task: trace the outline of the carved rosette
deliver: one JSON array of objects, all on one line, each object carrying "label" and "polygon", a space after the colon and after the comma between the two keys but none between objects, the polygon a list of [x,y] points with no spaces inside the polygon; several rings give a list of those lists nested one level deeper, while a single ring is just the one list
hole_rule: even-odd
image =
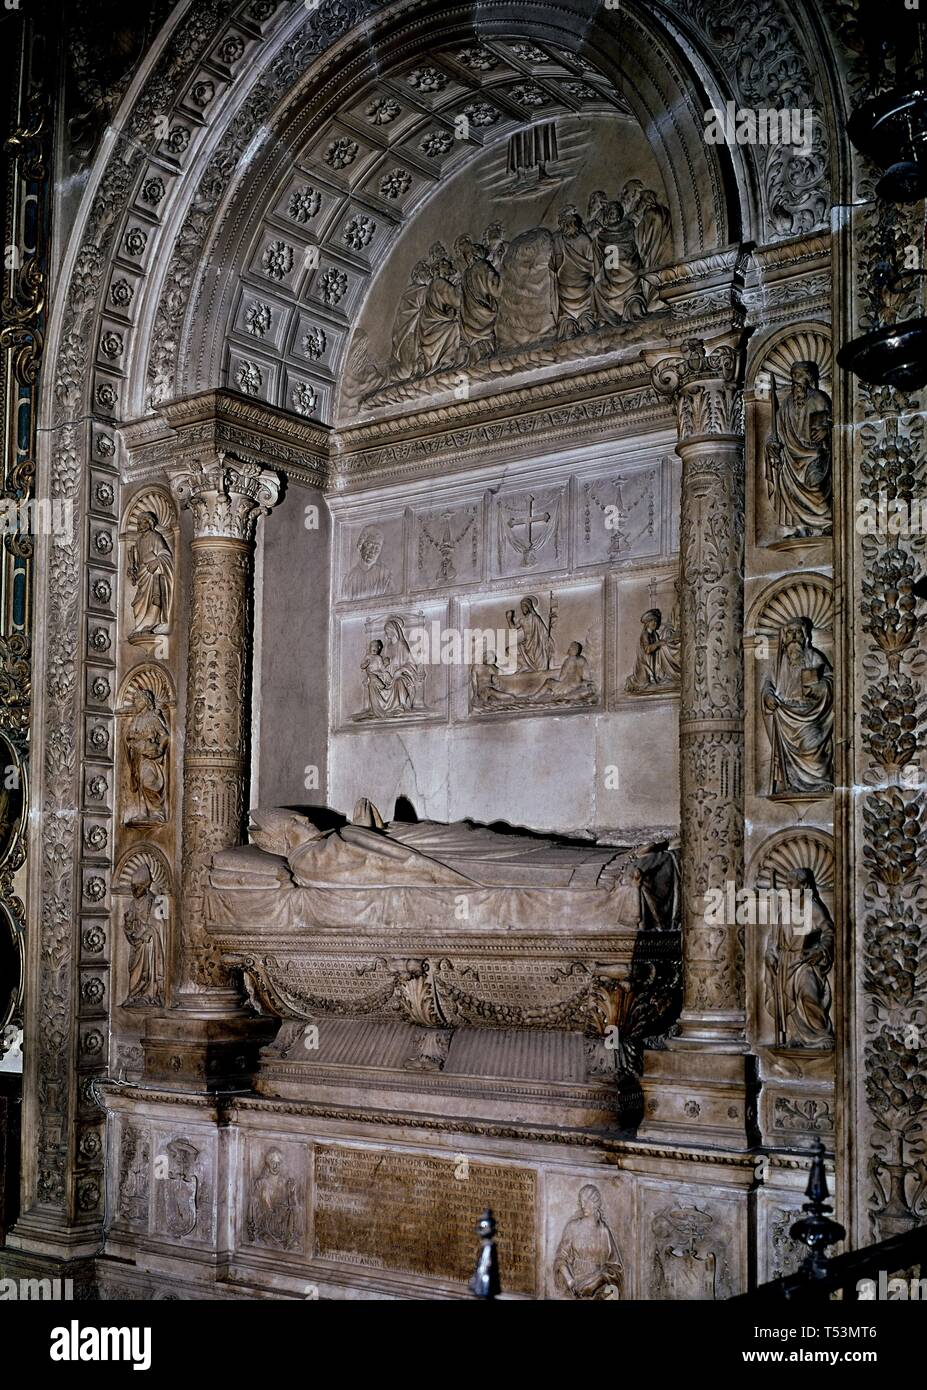
[{"label": "carved rosette", "polygon": [[734,924],[707,926],[704,919],[705,893],[732,883],[743,886],[743,754],[744,410],[737,343],[726,340],[708,351],[702,340],[692,340],[678,358],[649,359],[654,387],[673,398],[677,413],[678,453],[683,462],[680,534],[681,656],[680,754],[682,863],[684,918],[684,994],[681,1030],[683,1038],[718,1045],[743,1042],[744,1032],[743,932]]},{"label": "carved rosette", "polygon": [[202,896],[206,872],[213,852],[240,843],[246,796],[251,635],[249,629],[251,568],[254,527],[259,516],[268,514],[279,498],[279,476],[255,464],[230,461],[221,451],[214,462],[205,465],[199,459],[171,470],[170,481],[174,496],[193,513],[191,612],[189,637],[182,835],[182,979],[198,988],[227,985],[227,978],[205,936],[202,925]]}]

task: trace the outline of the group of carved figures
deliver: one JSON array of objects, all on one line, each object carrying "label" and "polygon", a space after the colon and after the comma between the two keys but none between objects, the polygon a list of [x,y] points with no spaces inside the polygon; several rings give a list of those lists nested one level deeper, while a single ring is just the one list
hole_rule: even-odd
[{"label": "group of carved figures", "polygon": [[[123,713],[122,749],[126,771],[126,805],[123,825],[129,830],[153,830],[167,824],[169,813],[170,716],[157,677],[157,669],[145,664],[134,672]],[[169,528],[157,512],[143,503],[136,509],[127,550],[127,574],[132,590],[130,602],[134,623],[127,640],[156,653],[171,629],[175,586],[175,557]],[[165,1003],[165,967],[166,895],[156,890],[148,855],[142,853],[128,882],[129,898],[121,920],[128,947],[126,1008],[161,1006]]]},{"label": "group of carved figures", "polygon": [[[780,628],[775,669],[767,674],[761,690],[761,708],[771,750],[769,794],[771,798],[821,797],[832,793],[834,773],[834,672],[828,657],[814,645],[812,620],[800,615]],[[565,655],[557,661],[554,634],[558,616],[556,597],[551,592],[545,616],[538,596],[526,595],[504,615],[507,627],[514,637],[514,662],[503,663],[487,638],[472,658],[470,669],[470,708],[479,711],[595,701],[597,685],[580,641],[569,642]],[[405,619],[396,613],[385,620],[382,638],[371,639],[360,664],[365,706],[353,718],[375,720],[424,712],[427,670],[411,647]],[[664,622],[660,608],[644,612],[637,659],[625,687],[628,693],[663,693],[680,688],[680,637],[674,624]]]},{"label": "group of carved figures", "polygon": [[572,204],[559,211],[557,232],[535,226],[507,240],[501,223],[489,224],[478,241],[465,233],[455,240],[453,256],[440,240],[432,245],[428,258],[416,262],[395,316],[387,377],[394,382],[479,363],[497,355],[541,342],[562,340],[638,318],[657,306],[655,278],[648,273],[661,263],[670,227],[669,210],[637,179],[626,182],[619,200],[611,200],[603,190],[591,193],[585,215]]}]

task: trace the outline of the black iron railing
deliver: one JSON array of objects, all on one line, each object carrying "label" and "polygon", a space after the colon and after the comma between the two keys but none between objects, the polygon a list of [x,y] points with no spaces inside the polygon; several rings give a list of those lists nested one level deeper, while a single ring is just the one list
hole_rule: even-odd
[{"label": "black iron railing", "polygon": [[[878,1243],[828,1258],[825,1250],[845,1237],[845,1229],[831,1218],[823,1146],[818,1142],[813,1155],[802,1216],[789,1230],[792,1238],[808,1247],[808,1253],[798,1271],[762,1285],[732,1301],[829,1300],[838,1295],[850,1302],[921,1296],[927,1289],[927,1281],[913,1290],[912,1281],[919,1281],[927,1258],[927,1224],[891,1236]],[[905,1288],[896,1287],[899,1278]]]}]

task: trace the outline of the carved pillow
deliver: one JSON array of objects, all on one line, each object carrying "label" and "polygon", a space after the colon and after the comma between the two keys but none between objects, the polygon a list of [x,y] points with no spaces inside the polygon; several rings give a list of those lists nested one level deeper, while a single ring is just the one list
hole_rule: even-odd
[{"label": "carved pillow", "polygon": [[265,808],[259,807],[249,811],[249,833],[252,844],[269,853],[285,857],[302,845],[320,837],[321,831],[304,815],[288,808],[278,807]]}]

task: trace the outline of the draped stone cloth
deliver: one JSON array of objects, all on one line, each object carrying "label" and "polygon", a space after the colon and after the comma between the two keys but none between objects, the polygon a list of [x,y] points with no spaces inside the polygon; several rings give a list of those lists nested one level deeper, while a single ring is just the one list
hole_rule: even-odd
[{"label": "draped stone cloth", "polygon": [[501,350],[527,345],[556,334],[558,311],[558,293],[552,264],[554,249],[554,235],[544,228],[534,228],[515,237],[510,244],[503,260],[496,331],[497,346]]},{"label": "draped stone cloth", "polygon": [[479,343],[492,344],[498,306],[499,274],[488,260],[480,259],[473,262],[465,271],[462,278],[462,295],[461,322],[464,339],[471,348]]},{"label": "draped stone cloth", "polygon": [[[443,930],[451,920],[457,930],[479,932],[500,930],[598,932],[624,927],[672,928],[675,924],[678,867],[674,852],[659,844],[634,851],[619,847],[565,842],[553,837],[503,831],[469,822],[391,822],[379,830],[352,823],[322,831],[296,812],[251,812],[254,845],[223,851],[213,857],[206,917],[219,931],[257,919],[269,930],[289,932],[321,927],[371,929],[408,927],[417,930]],[[455,909],[465,896],[468,910],[463,919]]]},{"label": "draped stone cloth", "polygon": [[430,372],[459,365],[461,359],[461,343],[459,314],[462,296],[458,287],[442,276],[436,276],[427,289],[418,322],[420,347],[425,371]]},{"label": "draped stone cloth", "polygon": [[398,379],[406,379],[415,373],[419,351],[419,326],[422,310],[429,286],[413,284],[401,295],[394,323],[390,371]]}]

